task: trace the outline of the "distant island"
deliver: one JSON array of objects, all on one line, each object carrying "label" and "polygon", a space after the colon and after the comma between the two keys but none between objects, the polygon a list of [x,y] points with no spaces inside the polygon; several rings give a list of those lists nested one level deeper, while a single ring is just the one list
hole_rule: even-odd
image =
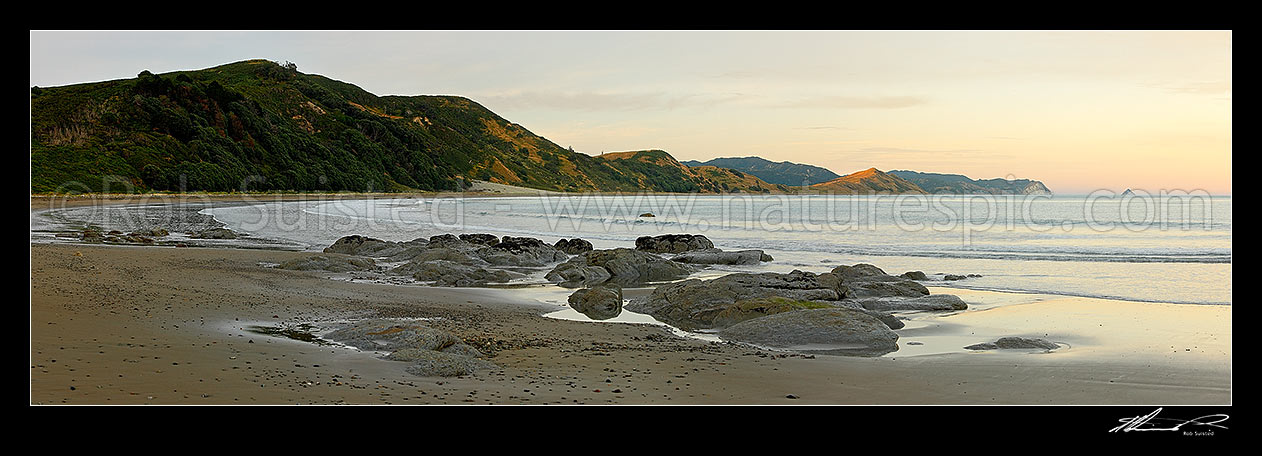
[{"label": "distant island", "polygon": [[207,69],[156,74],[142,70],[136,78],[56,87],[31,87],[31,192],[271,191],[427,192],[464,190],[476,180],[549,191],[580,192],[777,193],[822,192],[847,193],[1033,193],[1047,190],[1039,181],[973,180],[961,176],[871,169],[843,176],[817,166],[749,157],[680,162],[663,150],[642,150],[589,155],[559,145],[501,117],[472,100],[457,96],[377,96],[348,83],[298,71],[296,64],[249,60]]}]

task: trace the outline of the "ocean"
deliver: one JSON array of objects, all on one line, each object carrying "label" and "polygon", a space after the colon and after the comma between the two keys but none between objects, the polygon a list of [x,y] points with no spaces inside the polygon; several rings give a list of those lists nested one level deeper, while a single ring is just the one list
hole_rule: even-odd
[{"label": "ocean", "polygon": [[[230,243],[253,247],[319,251],[344,235],[358,234],[397,242],[446,233],[485,233],[538,238],[550,244],[562,238],[583,238],[598,248],[633,247],[636,237],[679,233],[702,234],[723,250],[761,249],[775,260],[752,266],[723,266],[710,269],[702,277],[736,271],[825,272],[842,264],[871,263],[892,274],[919,270],[939,279],[946,274],[975,276],[934,285],[970,289],[1078,296],[1150,302],[1214,305],[1231,305],[1231,197],[1183,192],[1127,195],[1099,192],[1089,195],[990,196],[898,195],[602,195],[552,194],[524,197],[427,197],[281,201],[262,196],[245,203],[210,203],[192,208],[196,215],[166,215],[187,222],[220,224],[250,236]],[[55,232],[54,226],[95,223],[101,226],[161,223],[161,204],[140,208],[55,210],[38,222],[32,214],[32,232]]]}]

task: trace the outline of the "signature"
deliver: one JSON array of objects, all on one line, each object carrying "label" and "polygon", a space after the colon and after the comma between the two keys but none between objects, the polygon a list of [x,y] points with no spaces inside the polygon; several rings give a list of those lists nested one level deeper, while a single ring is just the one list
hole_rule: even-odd
[{"label": "signature", "polygon": [[1186,425],[1203,426],[1223,429],[1227,428],[1218,424],[1230,418],[1225,414],[1212,414],[1188,420],[1161,418],[1156,417],[1164,409],[1158,408],[1149,414],[1119,419],[1120,425],[1110,430],[1110,432],[1153,431],[1179,431]]}]

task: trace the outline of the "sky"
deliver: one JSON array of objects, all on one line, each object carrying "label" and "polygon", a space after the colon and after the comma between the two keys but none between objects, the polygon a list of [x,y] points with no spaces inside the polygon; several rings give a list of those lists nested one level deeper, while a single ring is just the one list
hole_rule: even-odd
[{"label": "sky", "polygon": [[1192,191],[1231,194],[1231,30],[1069,31],[733,31],[31,31],[31,85],[46,87],[135,77],[142,69],[158,73],[206,68],[254,58],[294,62],[300,71],[351,83],[377,95],[459,95],[473,99],[502,116],[558,144],[590,155],[623,150],[663,149],[680,160],[751,156],[823,166],[841,175],[869,168],[963,174],[973,178],[1026,178],[1039,180],[1059,194],[1086,194],[1097,190]]}]

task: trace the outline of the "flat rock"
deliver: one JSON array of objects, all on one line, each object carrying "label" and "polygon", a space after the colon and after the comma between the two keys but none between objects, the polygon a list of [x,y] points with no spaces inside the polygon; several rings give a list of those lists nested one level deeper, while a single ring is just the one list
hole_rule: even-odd
[{"label": "flat rock", "polygon": [[277,268],[292,270],[320,270],[334,272],[353,272],[374,271],[379,269],[373,259],[364,257],[335,255],[314,255],[308,257],[293,259],[280,264]]},{"label": "flat rock", "polygon": [[736,273],[705,281],[695,279],[659,286],[647,297],[635,300],[627,304],[628,310],[649,314],[662,321],[685,330],[708,329],[717,328],[731,320],[715,320],[717,316],[725,312],[733,316],[744,311],[734,308],[737,302],[760,298],[781,297],[793,302],[814,301],[836,301],[844,297],[844,289],[831,274],[818,275],[810,272],[794,271],[790,273]]},{"label": "flat rock", "polygon": [[957,296],[944,294],[913,297],[880,297],[858,298],[853,300],[865,309],[881,311],[953,311],[967,309],[967,304]]},{"label": "flat rock", "polygon": [[974,350],[1016,349],[1039,349],[1049,351],[1058,349],[1059,345],[1054,342],[1048,341],[1044,339],[1016,337],[1003,337],[994,342],[976,344],[964,347],[965,349]]},{"label": "flat rock", "polygon": [[467,287],[482,286],[492,283],[506,283],[515,278],[524,277],[521,274],[500,269],[485,268],[458,263],[446,260],[434,260],[412,264],[415,271],[412,275],[415,280],[423,282],[431,282],[435,286]]},{"label": "flat rock", "polygon": [[759,250],[724,251],[716,248],[690,251],[671,257],[672,261],[691,264],[732,265],[749,265],[758,264],[763,261],[770,261],[770,256]]},{"label": "flat rock", "polygon": [[829,308],[794,310],[746,320],[718,331],[719,337],[727,341],[746,343],[764,347],[792,350],[801,352],[853,356],[877,356],[896,351],[898,336],[884,323],[874,317],[863,312],[850,309],[833,307]]},{"label": "flat rock", "polygon": [[701,250],[714,248],[713,243],[709,239],[702,235],[680,234],[666,234],[668,235],[650,236],[645,236],[637,238],[635,242],[635,249],[655,253],[681,253],[692,250]]}]

